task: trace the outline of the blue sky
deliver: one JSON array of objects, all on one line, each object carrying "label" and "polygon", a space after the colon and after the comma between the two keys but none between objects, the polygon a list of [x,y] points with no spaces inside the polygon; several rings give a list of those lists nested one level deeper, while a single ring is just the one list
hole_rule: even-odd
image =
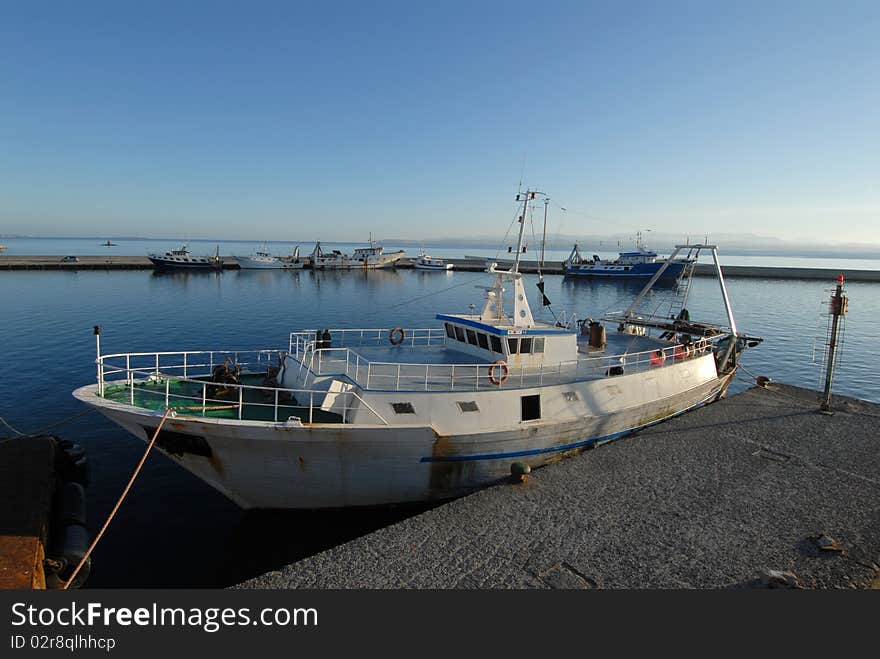
[{"label": "blue sky", "polygon": [[0,2],[0,234],[197,237],[287,240],[366,240],[366,236],[404,238],[502,235],[513,215],[518,182],[547,191],[568,213],[553,211],[553,232],[599,234],[650,228],[667,234],[748,233],[794,240],[880,243],[880,3],[476,2],[395,3],[120,2]]}]

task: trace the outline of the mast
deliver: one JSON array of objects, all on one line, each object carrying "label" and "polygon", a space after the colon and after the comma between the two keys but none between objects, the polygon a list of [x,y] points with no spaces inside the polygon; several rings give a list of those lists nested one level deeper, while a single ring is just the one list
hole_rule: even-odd
[{"label": "mast", "polygon": [[549,197],[545,197],[544,204],[544,211],[543,228],[541,248],[540,269],[543,270],[545,255],[546,235],[547,221],[547,217],[549,202],[550,201]]},{"label": "mast", "polygon": [[522,214],[519,219],[520,227],[518,237],[515,262],[511,272],[514,273],[519,273],[519,267],[524,229],[525,220],[529,201],[535,199],[537,192],[528,190],[524,195],[518,194],[516,198],[518,202],[522,196],[523,206]]}]

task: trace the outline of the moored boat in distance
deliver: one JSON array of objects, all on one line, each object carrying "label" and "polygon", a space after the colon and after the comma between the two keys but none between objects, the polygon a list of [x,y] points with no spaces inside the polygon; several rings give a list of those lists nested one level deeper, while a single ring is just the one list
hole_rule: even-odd
[{"label": "moored boat in distance", "polygon": [[310,258],[310,264],[313,269],[376,269],[394,266],[405,254],[404,250],[386,254],[383,247],[375,244],[370,237],[369,247],[356,248],[351,256],[335,249],[328,252],[322,249],[320,242],[317,242]]},{"label": "moored boat in distance", "polygon": [[256,250],[249,256],[234,256],[242,269],[302,269],[304,265],[302,260],[299,257],[299,246],[296,247],[291,257],[281,257],[273,255],[268,251],[268,247],[265,246],[261,249]]},{"label": "moored boat in distance", "polygon": [[420,250],[418,257],[413,263],[414,268],[423,270],[444,271],[448,271],[453,269],[454,265],[442,259],[433,257],[425,253],[424,250]]},{"label": "moored boat in distance", "polygon": [[222,259],[219,255],[219,245],[214,255],[200,256],[195,256],[190,253],[188,249],[188,245],[184,244],[181,248],[168,251],[162,254],[154,253],[148,254],[149,259],[157,269],[196,269],[201,270],[220,269],[223,265]]},{"label": "moored boat in distance", "polygon": [[[151,439],[168,409],[168,424],[156,435],[158,449],[245,508],[335,508],[447,499],[496,483],[524,464],[532,469],[678,415],[722,397],[735,374],[741,351],[761,341],[738,332],[714,245],[699,245],[713,253],[728,323],[724,325],[692,321],[684,306],[689,289],[677,290],[669,305],[679,306],[677,313],[648,314],[639,307],[647,298],[657,310],[657,296],[647,296],[671,262],[665,262],[627,309],[598,320],[572,318],[548,323],[533,317],[517,259],[507,271],[490,264],[492,278],[481,312],[436,314],[437,327],[302,329],[292,332],[285,347],[244,351],[197,351],[97,354],[97,382],[77,389],[73,395],[141,439]],[[523,204],[519,232],[520,244],[529,200],[542,193],[529,192],[516,198]]]},{"label": "moored boat in distance", "polygon": [[101,243],[101,246],[111,247],[112,246],[117,246],[117,244],[115,243],[113,243],[109,240],[108,240],[103,243]]},{"label": "moored boat in distance", "polygon": [[655,252],[649,249],[641,242],[641,233],[638,233],[635,251],[620,252],[617,259],[607,260],[594,254],[591,259],[581,256],[577,243],[575,244],[569,257],[563,262],[564,274],[568,276],[595,277],[631,279],[649,279],[663,268],[663,280],[676,280],[688,274],[688,268],[697,262],[691,255],[673,260],[668,263]]}]

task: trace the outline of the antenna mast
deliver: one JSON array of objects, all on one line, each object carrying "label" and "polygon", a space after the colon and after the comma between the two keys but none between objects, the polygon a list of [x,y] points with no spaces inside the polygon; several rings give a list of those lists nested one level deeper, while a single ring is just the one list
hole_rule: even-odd
[{"label": "antenna mast", "polygon": [[837,282],[835,291],[831,298],[829,308],[831,316],[831,325],[829,341],[827,347],[827,356],[825,385],[819,411],[825,414],[834,414],[831,404],[833,375],[835,364],[835,354],[838,342],[838,335],[840,318],[848,313],[848,299],[844,294],[844,276],[840,274]]}]

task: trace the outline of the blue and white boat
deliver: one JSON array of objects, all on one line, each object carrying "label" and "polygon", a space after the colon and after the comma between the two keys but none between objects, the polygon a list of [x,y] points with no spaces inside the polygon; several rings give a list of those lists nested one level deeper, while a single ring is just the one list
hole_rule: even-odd
[{"label": "blue and white boat", "polygon": [[568,258],[563,263],[565,276],[586,277],[594,277],[648,280],[663,268],[662,280],[676,280],[688,273],[688,267],[697,261],[692,258],[678,258],[667,263],[655,252],[649,249],[641,242],[641,233],[638,233],[635,251],[620,252],[617,259],[604,260],[594,253],[591,259],[582,256],[576,243]]},{"label": "blue and white boat", "polygon": [[760,342],[737,331],[714,246],[696,246],[713,252],[727,316],[726,326],[691,321],[683,306],[688,295],[678,295],[679,313],[645,314],[639,306],[670,261],[666,261],[628,308],[599,320],[570,318],[565,322],[545,322],[533,317],[518,264],[527,203],[539,193],[527,192],[523,201],[516,261],[505,271],[490,263],[491,285],[484,288],[483,310],[437,314],[437,327],[303,329],[292,332],[284,349],[166,351],[102,354],[98,345],[97,382],[77,389],[73,395],[147,442],[157,433],[156,447],[244,508],[336,508],[446,499],[497,483],[515,470],[538,467],[707,404],[723,396],[736,371],[740,351]]}]

